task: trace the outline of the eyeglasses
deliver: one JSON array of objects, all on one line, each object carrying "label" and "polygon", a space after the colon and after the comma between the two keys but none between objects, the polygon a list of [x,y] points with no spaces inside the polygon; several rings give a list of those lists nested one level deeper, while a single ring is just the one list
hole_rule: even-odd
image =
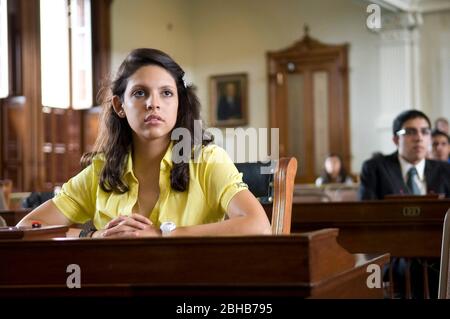
[{"label": "eyeglasses", "polygon": [[402,135],[411,136],[417,136],[419,132],[424,136],[429,136],[431,133],[431,129],[429,128],[420,128],[419,130],[415,128],[404,128],[396,132],[398,136]]}]

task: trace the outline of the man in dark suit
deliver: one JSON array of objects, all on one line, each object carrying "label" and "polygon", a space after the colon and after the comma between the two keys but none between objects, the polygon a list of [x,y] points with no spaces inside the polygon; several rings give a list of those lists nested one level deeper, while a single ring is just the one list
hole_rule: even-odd
[{"label": "man in dark suit", "polygon": [[[364,162],[360,178],[360,198],[364,200],[383,199],[386,195],[395,194],[423,195],[432,193],[437,194],[443,194],[450,198],[450,164],[443,162],[425,159],[431,145],[431,124],[428,117],[422,112],[415,110],[407,110],[397,116],[393,123],[393,141],[397,147],[397,152],[386,156],[378,156]],[[413,298],[423,298],[423,260],[415,258],[411,260],[410,266]],[[405,258],[392,258],[391,263],[394,275],[394,286],[398,291],[399,297],[405,297],[405,276],[407,264]],[[436,297],[439,277],[439,260],[427,259],[430,293],[430,297]],[[385,269],[385,280],[387,280],[387,269]]]},{"label": "man in dark suit", "polygon": [[393,140],[397,147],[397,152],[386,156],[379,156],[364,162],[360,177],[361,182],[360,191],[360,199],[366,200],[373,199],[383,199],[386,195],[393,194],[409,194],[413,195],[438,194],[445,194],[446,197],[450,197],[450,164],[444,162],[425,159],[431,144],[431,133],[430,122],[427,116],[422,112],[415,110],[408,110],[397,116],[393,123]]}]

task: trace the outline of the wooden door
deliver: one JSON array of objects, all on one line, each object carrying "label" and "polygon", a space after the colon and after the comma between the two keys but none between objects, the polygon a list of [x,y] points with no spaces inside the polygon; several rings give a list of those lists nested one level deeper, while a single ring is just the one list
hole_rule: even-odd
[{"label": "wooden door", "polygon": [[348,72],[347,59],[348,45],[326,45],[310,37],[306,32],[305,37],[287,49],[267,53],[269,80],[269,125],[273,128],[279,128],[279,146],[280,156],[295,156],[299,163],[296,180],[297,183],[312,183],[322,170],[325,157],[330,153],[336,153],[342,157],[345,167],[349,168],[350,160],[350,152],[348,98]]}]

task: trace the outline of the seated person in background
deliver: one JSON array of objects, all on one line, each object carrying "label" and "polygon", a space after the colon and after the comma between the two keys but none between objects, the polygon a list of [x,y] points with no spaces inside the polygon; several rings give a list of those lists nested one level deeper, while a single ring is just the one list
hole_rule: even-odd
[{"label": "seated person in background", "polygon": [[427,116],[423,113],[417,110],[409,110],[403,112],[397,116],[393,123],[393,141],[397,147],[397,151],[390,155],[373,158],[363,163],[360,179],[360,188],[359,197],[363,200],[383,199],[385,195],[394,194],[400,194],[423,195],[430,193],[439,194],[445,194],[446,197],[450,197],[450,164],[426,159],[427,154],[431,144],[431,135],[430,122]]},{"label": "seated person in background", "polygon": [[324,168],[323,172],[321,176],[317,178],[315,182],[316,186],[320,186],[324,184],[337,183],[353,184],[352,176],[348,175],[344,167],[342,162],[341,157],[335,154],[330,154],[325,160],[324,164]]},{"label": "seated person in background", "polygon": [[439,117],[441,118],[437,118],[435,122],[435,129],[445,133],[448,135],[450,134],[449,125],[449,123],[447,119],[443,117]]},{"label": "seated person in background", "polygon": [[[104,101],[100,132],[94,152],[84,157],[86,168],[64,184],[57,195],[34,210],[19,222],[18,226],[30,226],[35,219],[45,225],[64,225],[83,224],[92,219],[96,230],[90,233],[90,237],[140,237],[267,234],[271,233],[270,223],[262,206],[242,181],[242,176],[224,150],[211,144],[212,139],[202,131],[202,136],[194,142],[194,120],[200,120],[200,104],[191,87],[186,85],[183,79],[184,71],[171,57],[157,49],[134,49],[123,61]],[[195,162],[190,155],[194,145],[199,148],[199,156]],[[224,221],[225,213],[229,218]]]},{"label": "seated person in background", "polygon": [[438,130],[434,130],[432,133],[432,142],[431,159],[442,161],[450,163],[450,136],[443,132]]}]

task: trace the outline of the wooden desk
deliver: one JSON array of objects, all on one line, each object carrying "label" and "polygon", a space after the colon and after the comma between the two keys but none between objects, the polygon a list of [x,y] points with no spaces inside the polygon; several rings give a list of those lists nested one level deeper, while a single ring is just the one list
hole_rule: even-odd
[{"label": "wooden desk", "polygon": [[409,199],[411,200],[395,200],[323,203],[293,203],[291,232],[295,233],[333,227],[340,229],[338,241],[341,245],[352,253],[380,253],[389,252],[391,256],[406,257],[440,257],[441,242],[443,222],[446,212],[450,207],[450,200]]},{"label": "wooden desk", "polygon": [[[0,296],[18,297],[25,296],[116,296],[124,297],[139,296],[292,296],[319,298],[383,298],[383,288],[368,289],[366,282],[368,277],[367,266],[371,264],[383,265],[389,261],[389,255],[351,255],[337,243],[338,229],[330,229],[291,236],[272,236],[132,239],[127,240],[107,239],[52,240],[44,241],[0,241]],[[65,271],[70,264],[78,264],[81,269],[81,289],[68,289],[65,284],[69,274]]]},{"label": "wooden desk", "polygon": [[24,217],[32,210],[29,209],[22,209],[18,210],[0,210],[0,216],[5,220],[7,225],[10,226],[14,226]]},{"label": "wooden desk", "polygon": [[22,240],[34,240],[51,239],[56,237],[61,238],[65,238],[68,231],[70,227],[64,226],[58,226],[44,226],[39,228],[25,227],[0,227],[0,240],[9,240],[13,239]]}]

